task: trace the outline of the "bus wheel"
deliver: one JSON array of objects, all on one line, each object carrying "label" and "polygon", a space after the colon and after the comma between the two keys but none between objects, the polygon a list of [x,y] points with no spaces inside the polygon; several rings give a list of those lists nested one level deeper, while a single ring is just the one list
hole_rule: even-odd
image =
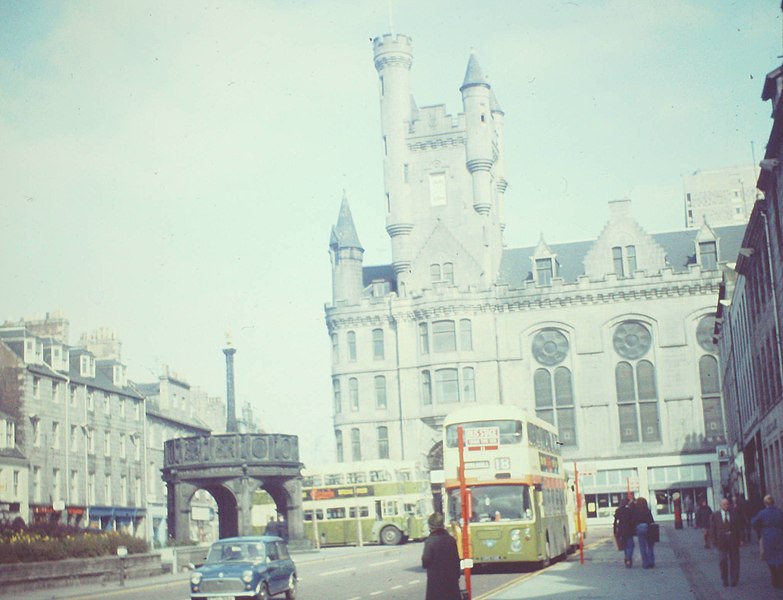
[{"label": "bus wheel", "polygon": [[401,543],[402,539],[402,534],[399,529],[395,527],[390,525],[383,528],[381,532],[380,538],[383,545],[397,545]]},{"label": "bus wheel", "polygon": [[549,535],[547,530],[546,536],[545,551],[545,555],[541,563],[541,568],[545,568],[549,566],[551,562],[551,552]]}]

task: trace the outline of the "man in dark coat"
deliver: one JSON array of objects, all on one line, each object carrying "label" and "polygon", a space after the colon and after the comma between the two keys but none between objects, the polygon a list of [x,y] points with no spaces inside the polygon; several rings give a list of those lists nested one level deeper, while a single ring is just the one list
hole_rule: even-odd
[{"label": "man in dark coat", "polygon": [[422,566],[427,572],[427,584],[425,600],[460,600],[459,580],[461,573],[459,556],[456,541],[444,530],[444,516],[440,513],[433,513],[428,520],[430,534],[425,541],[422,557]]},{"label": "man in dark coat", "polygon": [[737,586],[739,579],[740,555],[739,550],[741,539],[741,523],[742,519],[734,508],[732,508],[728,499],[724,497],[720,503],[720,509],[713,512],[710,518],[710,532],[713,545],[718,549],[721,579],[724,586]]}]

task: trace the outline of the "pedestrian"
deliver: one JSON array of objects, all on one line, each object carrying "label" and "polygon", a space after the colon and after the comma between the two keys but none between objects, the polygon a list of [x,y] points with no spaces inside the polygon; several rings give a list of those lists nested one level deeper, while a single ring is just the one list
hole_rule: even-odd
[{"label": "pedestrian", "polygon": [[634,542],[635,528],[633,506],[633,502],[631,498],[624,497],[621,501],[619,507],[615,510],[613,529],[618,549],[624,550],[624,563],[627,568],[631,568],[634,550]]},{"label": "pedestrian", "polygon": [[653,546],[654,544],[648,537],[649,526],[654,522],[652,515],[645,498],[640,497],[635,500],[633,508],[633,520],[635,527],[635,532],[639,545],[642,562],[642,567],[646,569],[652,569],[655,565],[655,559]]},{"label": "pedestrian", "polygon": [[723,498],[720,503],[720,509],[715,511],[710,518],[710,529],[712,544],[718,549],[721,580],[724,586],[736,586],[739,580],[740,558],[739,550],[741,537],[740,528],[741,519],[736,510],[732,508],[728,498]]},{"label": "pedestrian", "polygon": [[425,600],[460,600],[461,596],[459,582],[461,573],[459,556],[456,541],[446,531],[444,527],[444,518],[442,513],[433,513],[428,519],[430,535],[426,538],[422,555],[422,566],[427,572],[427,583]]},{"label": "pedestrian", "polygon": [[763,552],[763,558],[769,567],[773,588],[783,589],[783,511],[775,506],[774,499],[771,495],[766,495],[763,500],[765,507],[753,518],[752,523],[761,536],[761,548]]},{"label": "pedestrian", "polygon": [[696,512],[695,519],[696,527],[704,530],[704,545],[705,549],[711,548],[710,525],[710,517],[712,512],[705,498],[702,497],[698,508]]},{"label": "pedestrian", "polygon": [[684,507],[686,514],[686,523],[688,527],[694,527],[694,503],[691,494],[685,495],[684,503]]},{"label": "pedestrian", "polygon": [[751,521],[753,516],[750,504],[745,498],[743,494],[736,494],[733,498],[733,503],[736,510],[741,518],[741,531],[740,529],[742,543],[751,542]]}]

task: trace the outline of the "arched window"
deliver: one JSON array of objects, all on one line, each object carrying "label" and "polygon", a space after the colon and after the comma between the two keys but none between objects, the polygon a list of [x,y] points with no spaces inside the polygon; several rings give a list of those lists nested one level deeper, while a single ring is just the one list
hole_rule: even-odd
[{"label": "arched window", "polygon": [[355,412],[359,410],[359,400],[358,383],[358,379],[354,378],[349,378],[349,397],[350,409]]},{"label": "arched window", "polygon": [[379,375],[374,377],[375,388],[376,408],[384,410],[387,408],[387,395],[386,380],[385,376]]},{"label": "arched window", "polygon": [[613,344],[616,352],[627,360],[616,363],[615,378],[621,443],[642,442],[653,442],[662,440],[659,421],[656,378],[654,364],[649,360],[638,360],[643,356],[647,355],[652,347],[652,336],[647,326],[637,321],[626,321],[617,327],[613,336]]},{"label": "arched window", "polygon": [[342,431],[338,430],[335,430],[336,453],[338,462],[343,462],[344,460],[343,440]]},{"label": "arched window", "polygon": [[575,401],[571,370],[562,364],[567,360],[570,349],[569,341],[564,332],[553,328],[547,328],[537,332],[533,339],[531,349],[534,359],[542,366],[534,371],[534,392],[536,415],[557,427],[560,441],[565,445],[577,445],[576,435]]},{"label": "arched window", "polygon": [[560,441],[565,445],[576,445],[576,434],[575,411],[572,380],[571,372],[567,367],[560,366],[555,369],[554,374],[556,417]]},{"label": "arched window", "polygon": [[537,416],[553,424],[554,424],[553,400],[552,395],[552,385],[550,372],[546,369],[541,368],[536,370],[534,374],[534,388],[536,411]]},{"label": "arched window", "polygon": [[372,331],[373,347],[373,358],[376,360],[380,360],[384,359],[385,355],[384,340],[384,333],[382,329],[375,329]]},{"label": "arched window", "polygon": [[721,389],[719,369],[717,359],[711,355],[705,355],[700,358],[699,365],[700,384],[705,428],[705,438],[711,442],[723,442],[725,438],[723,417],[721,407]]},{"label": "arched window", "polygon": [[382,426],[377,428],[378,454],[378,459],[389,459],[389,450],[388,427]]},{"label": "arched window", "polygon": [[348,358],[352,362],[357,360],[356,337],[356,333],[353,331],[348,331],[347,334]]},{"label": "arched window", "polygon": [[334,407],[335,414],[340,414],[342,410],[341,399],[341,385],[339,379],[335,378],[333,381]]},{"label": "arched window", "polygon": [[633,368],[628,362],[621,362],[616,365],[615,373],[617,397],[618,403],[631,402],[635,402],[633,375]]},{"label": "arched window", "polygon": [[357,428],[352,428],[351,431],[351,445],[352,461],[358,461],[362,460],[361,451],[361,445],[360,430]]}]

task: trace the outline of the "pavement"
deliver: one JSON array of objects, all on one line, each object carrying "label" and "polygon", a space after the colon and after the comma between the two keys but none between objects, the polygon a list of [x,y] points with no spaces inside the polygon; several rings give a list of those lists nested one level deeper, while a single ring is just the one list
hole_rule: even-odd
[{"label": "pavement", "polygon": [[638,545],[636,544],[633,569],[625,568],[622,552],[615,549],[610,527],[594,527],[588,534],[584,555],[584,564],[580,564],[578,553],[544,570],[524,575],[510,584],[505,589],[482,596],[474,596],[474,600],[523,600],[562,599],[585,600],[591,599],[626,600],[633,598],[644,600],[760,600],[783,598],[783,591],[772,588],[767,564],[759,559],[758,545],[753,534],[754,541],[740,548],[740,579],[737,587],[723,587],[720,578],[717,549],[704,549],[703,531],[693,528],[675,529],[673,523],[661,523],[661,541],[654,547],[656,566],[652,569],[642,569]]}]

